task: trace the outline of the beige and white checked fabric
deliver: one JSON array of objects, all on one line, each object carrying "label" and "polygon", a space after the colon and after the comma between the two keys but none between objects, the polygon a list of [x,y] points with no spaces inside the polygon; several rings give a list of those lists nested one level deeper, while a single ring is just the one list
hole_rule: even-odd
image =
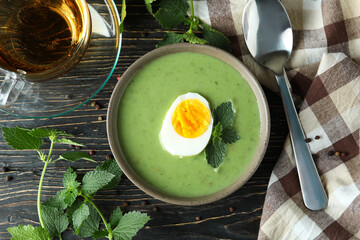
[{"label": "beige and white checked fabric", "polygon": [[[292,22],[294,33],[294,51],[286,67],[293,91],[299,106],[301,106],[299,116],[307,137],[312,139],[309,145],[314,157],[316,165],[329,198],[328,206],[323,211],[310,211],[304,206],[289,138],[286,140],[283,151],[271,175],[260,225],[259,239],[305,239],[332,239],[336,240],[349,239],[360,239],[360,157],[359,153],[360,125],[360,66],[356,63],[360,63],[360,0],[282,0]],[[276,85],[272,74],[255,63],[247,50],[241,30],[242,13],[246,0],[195,0],[196,14],[205,22],[227,35],[231,40],[233,52],[257,77],[264,86],[276,91]],[[337,151],[346,153],[340,156],[332,154]]]},{"label": "beige and white checked fabric", "polygon": [[[360,120],[360,67],[343,53],[325,54],[321,60],[316,76],[308,90],[300,110],[299,116],[307,137],[313,140],[309,144],[311,151],[314,155],[314,159],[329,199],[328,205],[323,211],[310,211],[304,205],[291,146],[288,137],[285,143],[284,149],[272,173],[268,188],[260,226],[259,239],[334,239],[338,240],[345,239],[360,239],[360,158],[359,154]],[[343,152],[346,156],[338,156],[333,153],[337,151]],[[295,74],[305,79],[304,75],[299,72]],[[317,135],[320,139],[314,139]]]}]

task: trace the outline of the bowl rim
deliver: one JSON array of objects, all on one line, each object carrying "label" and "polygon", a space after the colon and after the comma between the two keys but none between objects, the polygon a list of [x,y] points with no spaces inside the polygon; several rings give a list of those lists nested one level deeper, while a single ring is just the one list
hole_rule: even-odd
[{"label": "bowl rim", "polygon": [[[164,202],[180,205],[200,205],[210,203],[226,197],[234,192],[244,185],[251,177],[255,172],[260,164],[265,154],[269,140],[270,134],[270,116],[268,104],[265,95],[261,86],[252,73],[244,65],[239,59],[229,53],[215,47],[208,45],[204,45],[185,43],[179,43],[161,47],[153,50],[147,53],[138,59],[126,70],[117,83],[112,93],[107,112],[107,119],[106,124],[108,140],[113,155],[118,164],[128,179],[140,189],[149,195]],[[231,66],[241,74],[245,80],[250,86],[257,100],[260,116],[260,136],[256,152],[254,156],[243,173],[232,183],[223,189],[212,194],[198,197],[181,197],[167,194],[145,182],[131,167],[127,162],[121,149],[117,131],[117,124],[118,106],[122,96],[128,84],[136,73],[146,65],[153,60],[166,55],[180,52],[191,52],[200,53],[214,57],[226,63]]]}]

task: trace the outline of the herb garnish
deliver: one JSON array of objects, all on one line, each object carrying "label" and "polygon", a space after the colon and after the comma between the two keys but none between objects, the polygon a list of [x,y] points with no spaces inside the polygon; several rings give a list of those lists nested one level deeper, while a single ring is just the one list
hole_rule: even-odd
[{"label": "herb garnish", "polygon": [[216,108],[213,112],[214,122],[214,129],[212,135],[208,144],[205,149],[205,155],[208,162],[213,168],[219,167],[223,161],[225,157],[226,149],[226,144],[230,144],[236,141],[240,138],[236,132],[232,127],[235,116],[235,112],[232,105],[232,101],[228,101],[223,103]]},{"label": "herb garnish", "polygon": [[[179,25],[183,23],[184,25],[189,26],[188,31],[183,34],[180,34],[172,32],[167,32],[164,36],[162,40],[155,46],[158,47],[175,43],[180,43],[186,41],[191,43],[204,44],[208,44],[222,49],[229,52],[231,51],[230,41],[225,35],[202,22],[199,18],[195,16],[194,11],[194,7],[193,0],[190,0],[190,7],[186,0],[161,0],[158,10],[154,14],[151,4],[157,0],[145,0],[145,5],[148,10],[157,20],[164,29],[168,29],[170,30]],[[202,38],[196,36],[194,32],[200,31],[202,29]],[[188,9],[191,8],[191,14],[187,16]]]},{"label": "herb garnish", "polygon": [[[63,180],[64,189],[60,191],[54,196],[41,204],[41,191],[46,169],[48,164],[61,160],[76,161],[82,159],[93,161],[90,155],[84,152],[69,152],[65,153],[53,160],[51,156],[54,144],[70,144],[78,146],[85,146],[65,137],[72,137],[73,136],[62,131],[44,128],[28,129],[18,127],[12,128],[2,127],[3,134],[6,141],[10,146],[18,150],[34,150],[38,152],[40,160],[44,161],[44,165],[39,184],[37,201],[38,215],[41,226],[37,227],[21,225],[7,229],[12,236],[11,240],[42,240],[51,239],[55,237],[62,239],[61,234],[70,226],[73,230],[75,234],[81,237],[92,237],[96,239],[105,237],[116,240],[131,239],[145,224],[150,219],[147,215],[134,211],[123,214],[120,208],[116,208],[110,216],[110,221],[108,222],[93,201],[96,192],[102,189],[107,189],[115,187],[121,179],[122,172],[114,159],[109,160],[98,166],[96,169],[85,174],[80,182],[76,173],[70,166],[65,173]],[[47,154],[39,148],[43,145],[43,138],[49,138],[50,142],[50,148]],[[105,229],[99,230],[100,220],[104,223]]]}]

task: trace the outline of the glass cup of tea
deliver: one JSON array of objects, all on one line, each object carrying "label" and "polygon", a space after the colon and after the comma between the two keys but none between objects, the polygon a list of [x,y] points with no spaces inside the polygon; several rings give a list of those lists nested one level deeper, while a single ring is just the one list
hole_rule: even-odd
[{"label": "glass cup of tea", "polygon": [[0,72],[5,76],[0,87],[0,108],[5,109],[16,101],[20,93],[26,84],[34,84],[55,79],[69,71],[80,59],[84,54],[86,50],[90,39],[91,31],[91,19],[89,10],[86,0],[0,0]]}]

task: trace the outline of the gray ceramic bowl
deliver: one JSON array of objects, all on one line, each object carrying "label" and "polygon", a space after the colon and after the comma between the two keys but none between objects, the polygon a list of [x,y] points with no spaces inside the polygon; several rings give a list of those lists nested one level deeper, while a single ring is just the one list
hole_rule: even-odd
[{"label": "gray ceramic bowl", "polygon": [[[111,97],[107,114],[107,130],[108,138],[112,152],[115,158],[123,171],[130,180],[143,191],[152,196],[165,202],[182,205],[197,205],[209,203],[225,197],[229,195],[244,185],[247,181],[254,173],[258,167],[265,153],[268,143],[270,131],[270,120],[267,102],[261,87],[256,79],[240,61],[232,55],[219,49],[206,45],[198,45],[182,43],[162,47],[147,53],[130,66],[125,72],[115,87]],[[209,55],[221,60],[236,69],[244,78],[248,83],[257,99],[260,116],[260,139],[258,144],[256,153],[243,174],[235,181],[226,188],[207,196],[187,198],[170,195],[162,192],[150,185],[137,175],[125,158],[121,148],[117,132],[117,119],[119,102],[128,84],[136,73],[145,65],[153,60],[162,56],[180,52],[194,52]]]}]

